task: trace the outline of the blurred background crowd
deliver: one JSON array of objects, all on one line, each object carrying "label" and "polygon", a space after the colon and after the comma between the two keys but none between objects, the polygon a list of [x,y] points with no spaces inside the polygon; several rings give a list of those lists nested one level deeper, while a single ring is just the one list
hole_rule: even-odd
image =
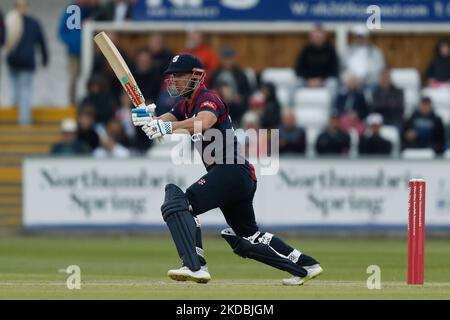
[{"label": "blurred background crowd", "polygon": [[[338,54],[333,40],[321,25],[316,25],[310,30],[308,42],[299,52],[291,68],[267,68],[259,72],[239,63],[239,52],[229,45],[214,51],[208,42],[208,37],[193,28],[185,33],[184,46],[172,51],[166,46],[164,33],[150,33],[145,45],[136,49],[132,55],[123,49],[116,33],[109,33],[130,67],[148,103],[156,103],[158,115],[167,112],[177,100],[168,96],[165,88],[163,71],[175,54],[187,52],[198,56],[207,69],[206,85],[217,91],[229,108],[235,127],[245,129],[268,129],[268,135],[262,134],[252,138],[239,135],[244,145],[257,145],[260,156],[270,151],[271,130],[279,129],[280,154],[352,156],[394,156],[410,154],[420,157],[440,157],[450,149],[450,41],[444,37],[435,44],[435,55],[424,74],[415,69],[391,69],[385,59],[383,51],[371,42],[371,34],[365,25],[356,25],[351,29],[350,42],[346,52]],[[67,49],[68,61],[67,76],[70,80],[69,99],[71,104],[76,106],[76,119],[63,119],[61,126],[62,140],[51,147],[51,153],[57,155],[92,154],[97,157],[124,157],[147,154],[154,146],[140,129],[133,127],[129,116],[132,105],[101,53],[96,51],[91,72],[83,96],[78,98],[76,89],[80,76],[81,30],[70,30],[66,22],[71,15],[64,11],[60,18],[58,37]],[[53,57],[48,54],[46,36],[41,26],[46,23],[35,17],[26,0],[17,0],[14,9],[0,14],[0,44],[6,49],[1,59],[6,59],[8,69],[0,71],[8,74],[12,89],[13,102],[18,108],[18,122],[23,125],[31,124],[31,103],[33,95],[31,84],[36,68],[45,67]],[[131,19],[131,1],[117,0],[102,2],[95,0],[79,0],[75,2],[81,9],[81,22],[88,20],[121,22]]]}]

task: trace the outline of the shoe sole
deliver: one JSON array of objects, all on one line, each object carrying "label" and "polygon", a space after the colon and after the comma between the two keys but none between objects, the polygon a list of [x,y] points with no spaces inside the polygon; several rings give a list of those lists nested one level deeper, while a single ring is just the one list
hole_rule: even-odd
[{"label": "shoe sole", "polygon": [[173,280],[183,282],[188,281],[197,282],[195,283],[205,284],[209,282],[210,280],[211,279],[203,278],[196,278],[186,275],[169,274],[168,276]]},{"label": "shoe sole", "polygon": [[321,274],[323,273],[323,269],[321,269],[318,273],[311,277],[307,277],[303,278],[303,281],[301,283],[293,285],[289,284],[284,284],[283,282],[283,285],[288,286],[301,286],[305,284],[307,282],[316,278]]}]

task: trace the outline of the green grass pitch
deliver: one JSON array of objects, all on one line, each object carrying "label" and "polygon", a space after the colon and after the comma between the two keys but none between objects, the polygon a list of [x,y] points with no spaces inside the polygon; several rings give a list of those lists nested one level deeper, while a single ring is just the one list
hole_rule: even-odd
[{"label": "green grass pitch", "polygon": [[[248,259],[243,259],[233,254],[225,241],[218,237],[209,236],[204,238],[204,245],[212,278],[211,282],[205,285],[188,282],[182,283],[171,281],[166,275],[168,269],[180,265],[173,243],[167,235],[129,236],[42,236],[0,237],[0,299],[234,299],[450,299],[450,258],[447,240],[426,239],[425,286],[406,286],[407,263],[406,239],[353,239],[287,238],[288,242],[299,249],[316,257],[322,264],[324,272],[320,277],[307,283],[301,287],[283,287],[280,282],[287,274]],[[81,269],[81,290],[69,290],[66,286],[67,275],[59,270],[77,264]],[[366,272],[368,265],[378,265],[381,269],[381,290],[369,290],[365,284],[369,276]]]}]

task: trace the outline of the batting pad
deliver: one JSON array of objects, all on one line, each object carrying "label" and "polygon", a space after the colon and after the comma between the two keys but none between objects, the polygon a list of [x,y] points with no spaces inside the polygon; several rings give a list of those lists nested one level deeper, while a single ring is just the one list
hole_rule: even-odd
[{"label": "batting pad", "polygon": [[196,271],[200,269],[200,263],[195,244],[196,242],[197,226],[193,216],[190,212],[187,200],[184,192],[180,188],[172,184],[166,185],[165,201],[161,208],[164,221],[165,221],[170,231],[180,257],[185,265],[192,271]]},{"label": "batting pad", "polygon": [[284,256],[280,254],[269,245],[267,244],[258,242],[254,243],[248,239],[237,236],[232,229],[226,229],[221,231],[221,236],[227,241],[235,253],[242,257],[252,259],[289,273],[295,276],[304,277],[307,275],[307,271],[302,267],[294,263]]}]

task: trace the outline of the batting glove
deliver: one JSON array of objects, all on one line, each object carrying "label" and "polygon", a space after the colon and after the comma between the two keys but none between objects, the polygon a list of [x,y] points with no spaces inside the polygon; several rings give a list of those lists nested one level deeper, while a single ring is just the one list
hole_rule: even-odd
[{"label": "batting glove", "polygon": [[170,122],[165,122],[161,120],[153,120],[143,126],[142,129],[148,137],[152,140],[156,138],[162,137],[164,135],[173,133],[172,132],[172,123]]},{"label": "batting glove", "polygon": [[131,110],[132,117],[132,121],[134,126],[141,126],[146,124],[152,121],[153,120],[152,116],[155,112],[156,106],[155,104],[151,104],[149,105],[144,107],[140,107],[134,108]]}]

